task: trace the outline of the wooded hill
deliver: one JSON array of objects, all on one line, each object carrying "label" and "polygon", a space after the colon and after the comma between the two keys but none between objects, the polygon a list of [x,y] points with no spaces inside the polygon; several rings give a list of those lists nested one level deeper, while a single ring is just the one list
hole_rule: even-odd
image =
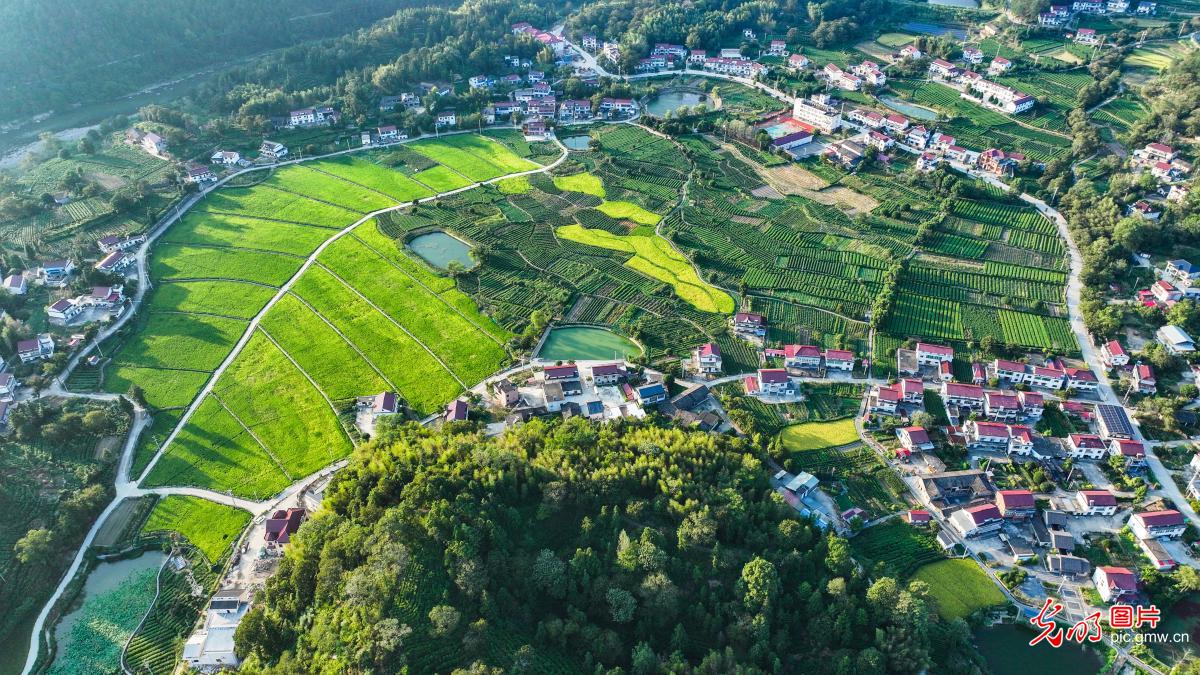
[{"label": "wooded hill", "polygon": [[238,630],[237,645],[249,673],[346,672],[451,672],[607,672],[787,672],[830,673],[979,672],[969,650],[966,623],[938,623],[923,583],[901,589],[892,578],[870,580],[855,567],[846,540],[828,535],[790,509],[769,486],[766,468],[748,442],[734,438],[644,424],[599,426],[577,419],[549,425],[536,421],[491,440],[466,426],[438,432],[411,425],[386,431],[359,451],[326,493],[325,510],[300,529],[283,562]]}]

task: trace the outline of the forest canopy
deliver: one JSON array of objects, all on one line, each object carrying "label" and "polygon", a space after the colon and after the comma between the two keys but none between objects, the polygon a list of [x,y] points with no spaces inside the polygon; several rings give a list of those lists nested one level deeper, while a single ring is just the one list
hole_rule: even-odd
[{"label": "forest canopy", "polygon": [[642,424],[597,425],[578,419],[548,424],[536,421],[492,439],[464,426],[438,432],[413,425],[397,428],[361,448],[327,491],[324,510],[304,526],[236,634],[237,647],[248,673],[343,672],[494,672],[708,672],[905,673],[935,668],[940,672],[976,672],[965,622],[939,623],[922,582],[905,587],[888,578],[870,580],[856,568],[846,540],[825,533],[786,505],[768,484],[767,470],[752,445],[742,439]]}]

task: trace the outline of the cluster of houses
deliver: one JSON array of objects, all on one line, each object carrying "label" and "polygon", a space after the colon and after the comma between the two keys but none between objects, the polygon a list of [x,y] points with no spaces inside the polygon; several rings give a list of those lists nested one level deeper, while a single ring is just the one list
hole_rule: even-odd
[{"label": "cluster of houses", "polygon": [[[1134,1],[1128,0],[1078,0],[1069,5],[1052,5],[1038,16],[1038,24],[1044,27],[1059,28],[1068,24],[1077,15],[1085,14],[1092,15],[1117,15],[1132,14],[1140,16],[1153,16],[1157,10],[1157,3],[1149,0]],[[1094,29],[1081,29],[1077,32],[1088,31],[1094,35]]]},{"label": "cluster of houses", "polygon": [[51,324],[65,326],[72,323],[90,309],[97,309],[106,310],[109,316],[114,318],[120,315],[125,310],[125,298],[122,285],[93,287],[90,293],[84,294],[70,298],[60,298],[46,306],[46,313]]},{"label": "cluster of houses", "polygon": [[[1134,167],[1148,172],[1162,185],[1174,185],[1188,176],[1193,168],[1191,163],[1181,157],[1174,147],[1160,142],[1152,142],[1134,151],[1130,161]],[[1167,196],[1172,201],[1180,201],[1186,198],[1188,191],[1181,185],[1181,190],[1176,192],[1175,197]]]},{"label": "cluster of houses", "polygon": [[125,139],[126,143],[140,149],[149,154],[164,159],[168,158],[167,145],[166,141],[159,135],[153,132],[144,132],[135,128],[131,128],[125,132]]},{"label": "cluster of houses", "polygon": [[[958,89],[961,97],[991,108],[1010,114],[1016,114],[1031,109],[1037,101],[1033,97],[1006,85],[987,79],[981,74],[973,70],[960,68],[952,63],[942,59],[936,59],[930,63],[928,72],[930,77]],[[989,74],[997,75],[1008,71],[1013,66],[1007,59],[993,60],[988,69]],[[974,51],[982,60],[982,52]],[[969,50],[964,50],[965,59]]]}]

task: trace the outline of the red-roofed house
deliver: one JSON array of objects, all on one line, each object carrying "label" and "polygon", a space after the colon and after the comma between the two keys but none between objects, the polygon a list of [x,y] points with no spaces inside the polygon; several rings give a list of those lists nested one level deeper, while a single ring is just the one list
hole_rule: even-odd
[{"label": "red-roofed house", "polygon": [[57,300],[46,307],[46,313],[51,324],[62,325],[68,323],[81,313],[83,309],[82,304],[78,303],[71,299],[62,298]]},{"label": "red-roofed house", "polygon": [[968,448],[974,450],[1001,452],[1008,452],[1010,433],[1007,425],[993,422],[966,420],[962,425],[963,432]]},{"label": "red-roofed house", "polygon": [[622,381],[626,376],[626,370],[623,363],[607,363],[603,364],[598,364],[591,367],[591,373],[593,381],[596,386],[609,386],[614,385]]},{"label": "red-roofed house", "polygon": [[1068,438],[1068,456],[1074,459],[1102,459],[1107,453],[1108,449],[1105,443],[1099,436],[1091,434],[1071,434]]},{"label": "red-roofed house", "polygon": [[977,385],[946,382],[941,386],[941,394],[945,404],[957,406],[961,408],[969,408],[973,410],[982,410],[984,406],[984,397],[982,387]]},{"label": "red-roofed house", "polygon": [[792,380],[785,369],[771,368],[773,369],[759,369],[757,375],[758,392],[762,395],[783,395],[791,393],[794,389],[794,384]]},{"label": "red-roofed house", "polygon": [[1110,516],[1115,514],[1118,504],[1116,497],[1106,490],[1081,490],[1076,494],[1075,505],[1077,514],[1089,516],[1096,515]]},{"label": "red-roofed house", "polygon": [[783,351],[786,366],[790,368],[807,369],[819,369],[822,356],[821,351],[818,347],[810,345],[796,345],[790,344],[784,346]]},{"label": "red-roofed house", "polygon": [[996,493],[996,504],[1004,517],[1016,520],[1023,520],[1032,517],[1036,511],[1036,506],[1033,494],[1030,490],[1018,489],[1014,490],[1001,490]]},{"label": "red-roofed house", "polygon": [[1093,575],[1093,582],[1101,598],[1106,602],[1114,602],[1131,596],[1136,595],[1138,586],[1135,574],[1128,568],[1108,566],[1097,567]]},{"label": "red-roofed house", "polygon": [[899,386],[902,401],[906,403],[923,404],[924,398],[924,384],[921,379],[913,378],[904,378],[898,382],[896,386]]},{"label": "red-roofed house", "polygon": [[902,447],[909,453],[917,451],[925,451],[932,450],[934,446],[926,430],[919,426],[908,426],[910,427],[899,428],[896,432]]},{"label": "red-roofed house", "polygon": [[1156,376],[1152,367],[1147,364],[1139,364],[1135,366],[1132,374],[1135,381],[1135,385],[1138,392],[1144,394],[1155,394],[1157,390]]},{"label": "red-roofed house", "polygon": [[1029,427],[1025,425],[1010,425],[1008,429],[1010,437],[1008,451],[1010,455],[1019,455],[1024,456],[1031,455],[1034,447],[1033,430]]},{"label": "red-roofed house", "polygon": [[446,423],[467,421],[469,417],[469,412],[467,403],[461,399],[457,399],[448,404],[443,418]]},{"label": "red-roofed house", "polygon": [[919,365],[936,365],[942,362],[948,362],[953,360],[954,354],[953,348],[948,346],[919,342],[916,344],[916,354]]},{"label": "red-roofed house", "polygon": [[1118,341],[1112,340],[1101,346],[1099,351],[1103,361],[1108,367],[1119,367],[1129,364],[1129,355]]},{"label": "red-roofed house", "polygon": [[1132,440],[1120,439],[1112,439],[1110,446],[1110,456],[1124,456],[1126,468],[1133,468],[1145,466],[1145,450],[1144,445],[1140,442]]},{"label": "red-roofed house", "polygon": [[1021,406],[1017,396],[998,392],[988,392],[984,394],[985,400],[984,410],[986,417],[990,420],[1001,422],[1015,422],[1021,412]]},{"label": "red-roofed house", "polygon": [[853,370],[855,360],[854,353],[848,350],[827,349],[824,353],[825,364],[826,370],[836,370],[848,372]]},{"label": "red-roofed house", "polygon": [[989,535],[999,530],[1003,525],[1003,515],[995,504],[982,504],[953,512],[950,516],[950,523],[959,533],[963,538],[969,538]]},{"label": "red-roofed house", "polygon": [[983,385],[987,380],[987,375],[986,368],[982,363],[976,362],[972,362],[972,384]]},{"label": "red-roofed house", "polygon": [[994,359],[990,367],[993,376],[998,379],[1007,380],[1015,384],[1022,383],[1025,381],[1028,368],[1027,364],[1020,362],[1002,359]]},{"label": "red-roofed house", "polygon": [[1128,524],[1133,534],[1137,537],[1143,539],[1173,539],[1182,536],[1186,528],[1186,520],[1181,512],[1174,510],[1134,513],[1130,518]]},{"label": "red-roofed house", "polygon": [[1017,392],[1017,396],[1021,404],[1022,415],[1028,420],[1036,420],[1041,418],[1044,407],[1044,398],[1042,394],[1036,392],[1026,391]]},{"label": "red-roofed house", "polygon": [[565,364],[567,365],[546,366],[543,372],[543,379],[546,381],[557,381],[579,379],[579,374],[578,367],[574,364]]},{"label": "red-roofed house", "polygon": [[898,405],[902,399],[902,393],[900,385],[876,385],[871,391],[868,396],[868,408],[871,412],[875,412],[888,415],[895,415]]},{"label": "red-roofed house", "polygon": [[761,315],[756,313],[744,312],[737,312],[733,318],[733,325],[735,332],[750,335],[761,336],[765,334],[766,330],[766,319]]},{"label": "red-roofed house", "polygon": [[720,373],[722,369],[722,360],[721,351],[718,345],[710,342],[702,345],[693,351],[693,361],[695,368],[698,373],[709,375],[715,375]]},{"label": "red-roofed house", "polygon": [[1098,389],[1099,383],[1097,376],[1089,369],[1085,368],[1068,368],[1065,370],[1067,387],[1082,392],[1095,391]]},{"label": "red-roofed house", "polygon": [[286,510],[277,510],[265,521],[265,540],[269,546],[284,545],[290,542],[290,538],[299,528],[306,518],[306,511],[302,508],[290,508]]},{"label": "red-roofed house", "polygon": [[926,526],[930,524],[931,520],[931,514],[927,511],[923,509],[912,509],[905,513],[904,519],[911,524],[917,526]]},{"label": "red-roofed house", "polygon": [[1151,291],[1153,295],[1159,302],[1166,303],[1178,301],[1182,297],[1182,293],[1172,284],[1165,280],[1160,279],[1151,286]]},{"label": "red-roofed house", "polygon": [[1027,383],[1037,387],[1054,390],[1059,390],[1063,388],[1066,380],[1066,374],[1064,370],[1058,368],[1048,367],[1032,367],[1027,374],[1026,379]]},{"label": "red-roofed house", "polygon": [[942,361],[938,366],[938,379],[943,382],[948,382],[953,381],[954,377],[953,378],[952,364],[948,361]]}]

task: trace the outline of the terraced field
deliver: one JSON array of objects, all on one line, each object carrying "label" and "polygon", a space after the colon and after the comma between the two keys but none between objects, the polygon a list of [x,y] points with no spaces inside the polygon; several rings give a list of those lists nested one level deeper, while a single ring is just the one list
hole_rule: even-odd
[{"label": "terraced field", "polygon": [[[113,341],[103,383],[108,391],[125,392],[137,386],[153,408],[171,410],[190,405],[266,305],[278,297],[242,350],[226,368],[145,480],[150,485],[195,485],[261,498],[349,453],[352,443],[337,415],[355,397],[397,390],[416,415],[427,415],[499,367],[507,357],[504,344],[513,335],[488,318],[452,282],[414,260],[394,240],[382,235],[367,214],[482,180],[537,167],[528,144],[516,149],[495,138],[461,135],[368,154],[338,157],[280,168],[255,186],[226,188],[209,195],[156,243],[149,264],[154,289],[132,329]],[[359,228],[330,245],[303,275],[296,276],[314,250],[360,220]],[[148,465],[155,442],[140,447],[135,466]]]}]

